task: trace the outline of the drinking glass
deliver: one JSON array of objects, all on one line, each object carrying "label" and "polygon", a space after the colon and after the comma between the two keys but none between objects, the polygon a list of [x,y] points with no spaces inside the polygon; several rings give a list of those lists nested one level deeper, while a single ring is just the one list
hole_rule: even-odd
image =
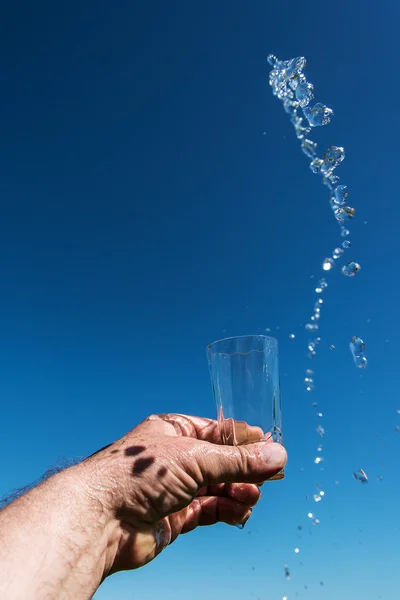
[{"label": "drinking glass", "polygon": [[[229,445],[239,445],[257,442],[283,442],[282,433],[281,399],[279,369],[278,343],[275,338],[262,335],[249,335],[227,338],[214,342],[207,347],[207,353],[212,387],[217,413],[221,443]],[[285,478],[283,470],[270,479],[277,480]]]}]

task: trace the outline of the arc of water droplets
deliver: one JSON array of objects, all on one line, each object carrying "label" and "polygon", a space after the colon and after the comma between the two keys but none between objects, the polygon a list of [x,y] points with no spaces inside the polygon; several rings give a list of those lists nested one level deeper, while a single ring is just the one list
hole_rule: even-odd
[{"label": "arc of water droplets", "polygon": [[[304,72],[306,61],[304,57],[300,57],[282,61],[272,54],[268,56],[268,61],[272,68],[269,79],[273,94],[282,101],[284,109],[288,114],[295,130],[296,136],[300,140],[303,153],[311,159],[310,168],[313,173],[321,175],[324,183],[330,192],[329,204],[340,227],[342,237],[347,238],[350,232],[347,228],[348,223],[354,216],[356,210],[347,204],[349,192],[346,185],[338,185],[339,177],[333,173],[345,158],[345,152],[343,147],[331,146],[325,151],[322,158],[317,156],[317,143],[308,137],[313,128],[326,125],[330,122],[334,111],[322,103],[310,104],[314,97],[314,87],[312,83],[308,82]],[[345,238],[339,247],[334,249],[331,257],[324,258],[322,269],[327,272],[331,270],[347,249],[351,247],[351,241]],[[322,298],[316,302],[310,321],[305,327],[308,332],[318,332]],[[342,274],[349,277],[356,275],[360,269],[360,265],[354,261],[348,261],[341,269]],[[308,356],[312,359],[316,356],[316,347],[319,343],[319,338],[310,341],[308,347],[309,352]],[[316,294],[322,294],[328,286],[325,278],[321,278],[315,289]],[[313,381],[306,377],[306,391],[314,391]]]},{"label": "arc of water droplets", "polygon": [[[272,68],[269,79],[273,94],[281,100],[293,126],[297,137],[301,143],[301,150],[311,160],[310,168],[313,173],[321,176],[330,193],[329,205],[340,228],[343,240],[339,246],[333,250],[332,257],[325,258],[322,264],[322,270],[328,272],[335,267],[336,261],[341,258],[345,251],[351,247],[347,225],[355,215],[355,209],[347,204],[348,190],[346,185],[338,184],[340,178],[333,173],[345,158],[344,147],[330,146],[325,152],[322,158],[317,156],[317,143],[308,137],[313,128],[329,124],[334,112],[323,103],[310,104],[314,97],[314,85],[308,82],[304,73],[306,62],[304,56],[280,62],[273,54],[268,56],[268,61]],[[323,300],[320,296],[329,285],[323,276],[318,282],[315,291],[318,295],[310,321],[305,326],[306,331],[313,333],[318,332]],[[358,342],[359,338],[353,338],[350,344],[350,349],[357,366],[366,366],[366,359],[363,353],[364,346],[361,340],[362,348]],[[354,261],[350,261],[341,267],[342,274],[348,277],[356,275],[360,269],[360,265]],[[311,360],[316,356],[317,348],[321,340],[319,336],[308,341],[308,356]],[[306,392],[314,391],[313,371],[308,369],[304,380]],[[325,494],[319,489],[313,496],[314,502],[320,502]],[[316,430],[320,437],[324,437],[325,429],[318,423]],[[315,525],[320,522],[312,512],[307,515]],[[320,453],[313,462],[318,465],[324,460]],[[317,452],[322,452],[322,444],[318,444]],[[322,417],[322,413],[317,412],[317,417]],[[317,403],[313,403],[314,408],[318,408]],[[298,113],[302,111],[303,117]]]}]

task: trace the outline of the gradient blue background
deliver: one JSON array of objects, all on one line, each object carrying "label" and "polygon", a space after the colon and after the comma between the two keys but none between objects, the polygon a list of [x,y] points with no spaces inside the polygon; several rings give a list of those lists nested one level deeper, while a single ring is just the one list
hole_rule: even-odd
[{"label": "gradient blue background", "polygon": [[[271,331],[280,341],[285,439],[290,458],[284,481],[263,486],[264,497],[243,532],[221,525],[183,536],[156,561],[139,571],[112,576],[95,595],[98,600],[124,599],[228,600],[299,598],[314,600],[393,598],[398,591],[399,529],[399,422],[399,297],[398,252],[399,198],[398,45],[399,4],[391,0],[330,3],[251,0],[112,2],[42,1],[35,4],[22,1],[2,7],[0,22],[0,260],[1,264],[0,431],[1,494],[34,480],[62,457],[83,457],[121,435],[151,413],[173,411],[214,416],[205,352],[206,344],[222,336]],[[320,332],[322,343],[314,365],[316,390],[307,395],[302,384],[307,366],[305,325],[313,309],[315,285],[323,260],[342,239],[328,205],[327,189],[312,175],[282,106],[269,90],[267,56],[271,51],[283,59],[304,54],[308,59],[307,76],[316,86],[317,98],[335,110],[334,122],[313,136],[322,150],[330,144],[344,145],[347,158],[338,171],[356,209],[348,258],[358,260],[363,268],[357,278],[345,279],[337,269],[329,274]],[[356,370],[347,345],[354,334],[367,342],[368,370]],[[324,472],[313,462],[318,444],[314,399],[324,414]],[[362,467],[371,479],[365,487],[352,479],[353,470]],[[311,498],[317,483],[327,492],[322,503],[315,504]],[[322,519],[319,527],[310,527],[309,510]],[[283,564],[288,563],[293,579],[285,581]]]}]

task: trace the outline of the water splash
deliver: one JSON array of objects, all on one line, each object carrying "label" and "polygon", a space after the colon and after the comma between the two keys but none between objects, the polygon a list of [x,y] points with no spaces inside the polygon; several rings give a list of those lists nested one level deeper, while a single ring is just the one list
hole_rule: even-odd
[{"label": "water splash", "polygon": [[[348,225],[355,216],[355,209],[348,204],[348,186],[339,183],[339,177],[334,173],[345,158],[345,149],[340,146],[329,146],[321,158],[317,153],[317,143],[308,136],[315,128],[327,125],[333,117],[333,110],[321,102],[310,105],[315,93],[314,85],[308,81],[304,73],[306,62],[304,56],[285,61],[281,61],[273,54],[268,56],[268,61],[272,68],[269,79],[273,94],[281,100],[285,111],[289,116],[304,155],[309,159],[310,170],[316,175],[320,175],[329,193],[329,205],[335,219],[338,224],[343,241],[333,250],[332,255],[322,262],[322,271],[330,273],[336,262],[350,246]],[[319,298],[314,305],[314,310],[309,322],[304,326],[307,332],[318,332],[323,300]],[[350,277],[359,272],[360,268],[358,263],[352,261],[341,267],[341,274]],[[307,342],[308,358],[315,359],[317,347],[322,339],[316,338]],[[314,391],[313,371],[308,368],[304,381],[307,391]],[[315,293],[321,295],[329,285],[323,277],[315,287]],[[315,430],[321,438],[325,436],[325,429],[319,423]],[[323,490],[313,495],[314,502],[320,502],[324,495]],[[312,513],[307,513],[314,526],[321,522]],[[363,355],[357,355],[358,366],[365,366],[366,360],[362,362]],[[318,465],[324,460],[320,454],[313,461]],[[322,452],[322,445],[318,444],[317,453]],[[312,407],[317,408],[319,403],[313,402]],[[328,347],[332,352],[335,348],[332,344]],[[322,419],[322,413],[318,412],[317,417]],[[287,600],[286,595],[282,600]]]}]

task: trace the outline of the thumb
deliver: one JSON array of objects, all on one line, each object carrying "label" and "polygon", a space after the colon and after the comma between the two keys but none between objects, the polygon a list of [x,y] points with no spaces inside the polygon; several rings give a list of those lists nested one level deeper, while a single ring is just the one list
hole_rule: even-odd
[{"label": "thumb", "polygon": [[287,461],[287,454],[285,449],[281,444],[264,442],[238,446],[225,446],[204,442],[197,445],[195,452],[197,467],[201,471],[202,485],[210,485],[218,483],[257,483],[267,480],[283,469]]}]

